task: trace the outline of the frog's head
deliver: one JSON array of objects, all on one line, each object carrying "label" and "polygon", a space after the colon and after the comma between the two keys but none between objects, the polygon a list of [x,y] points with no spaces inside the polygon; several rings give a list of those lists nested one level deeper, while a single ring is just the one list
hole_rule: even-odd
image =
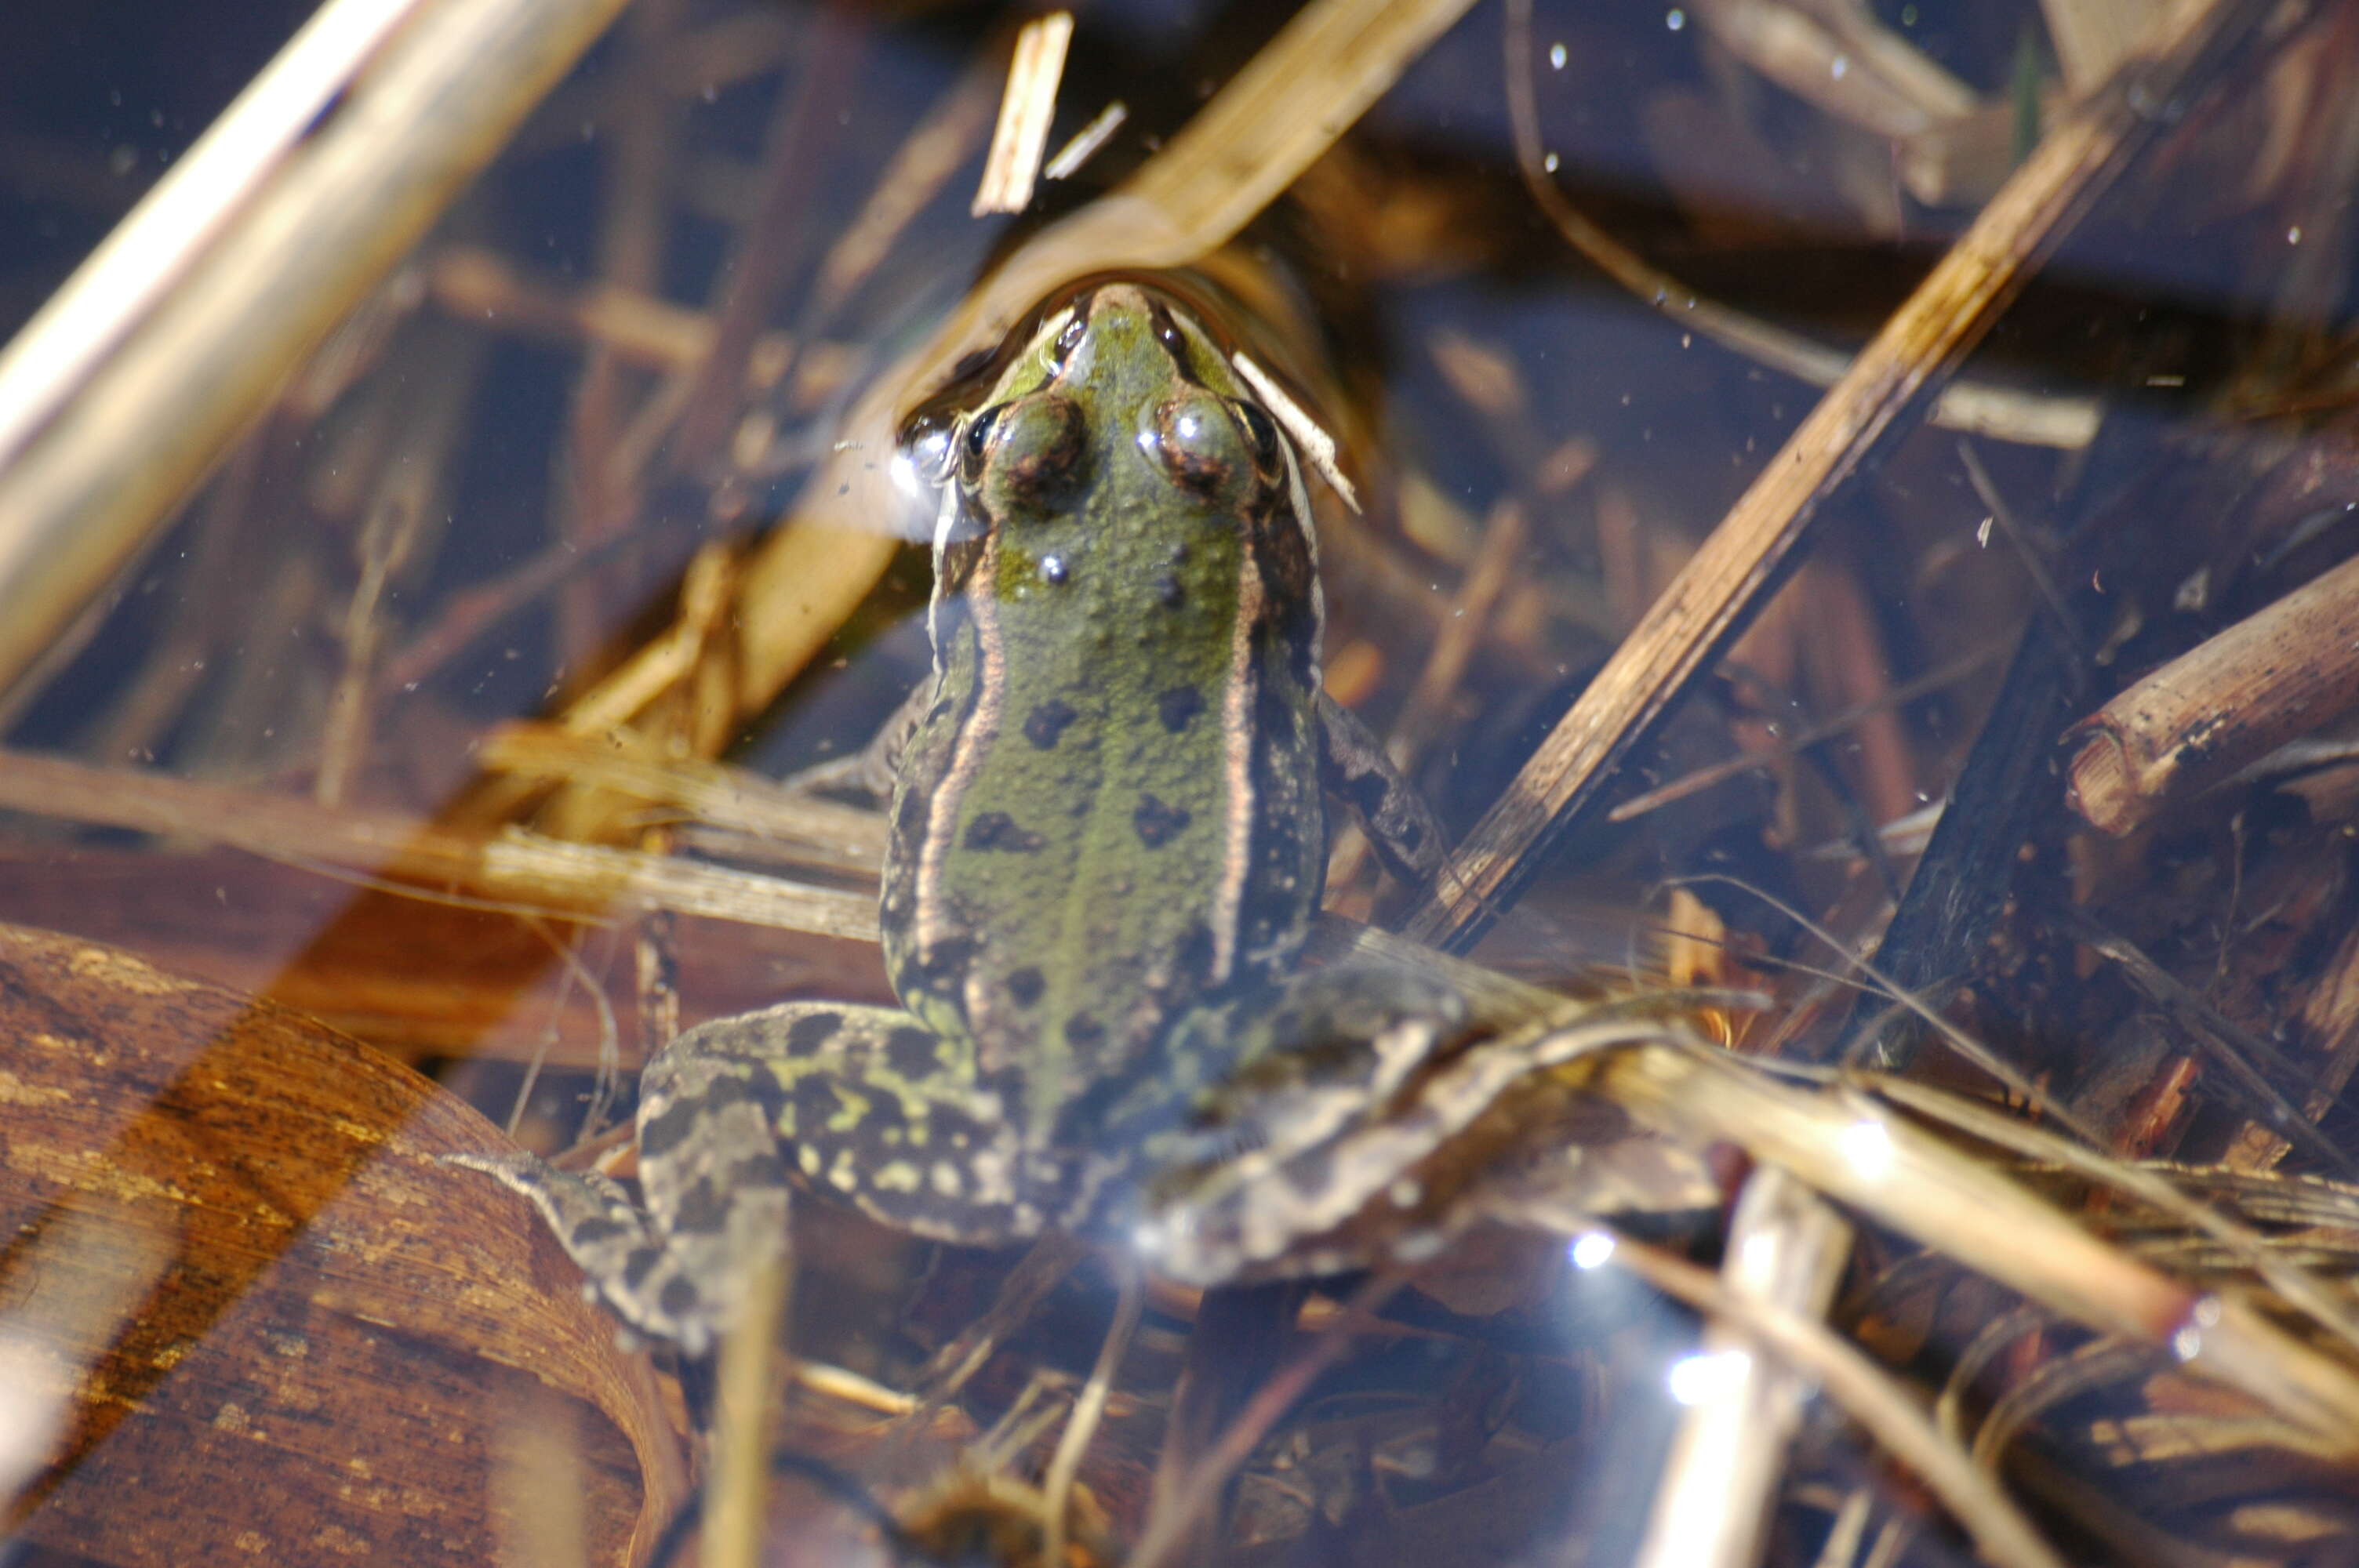
[{"label": "frog's head", "polygon": [[[1122,279],[1097,284],[1048,314],[1022,353],[1008,364],[987,398],[954,432],[955,477],[982,517],[1007,517],[1062,511],[1093,483],[1143,479],[1170,487],[1210,509],[1234,514],[1289,481],[1278,427],[1196,315],[1173,297],[1148,285]],[[1122,466],[1144,463],[1147,471],[1122,473]]]}]

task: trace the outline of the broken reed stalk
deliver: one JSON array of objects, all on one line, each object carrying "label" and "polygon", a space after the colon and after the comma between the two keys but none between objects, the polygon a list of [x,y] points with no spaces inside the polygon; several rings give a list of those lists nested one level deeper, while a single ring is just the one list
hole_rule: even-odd
[{"label": "broken reed stalk", "polygon": [[1742,1336],[1758,1341],[1791,1368],[1816,1379],[1832,1400],[1866,1428],[1879,1444],[1907,1463],[1934,1492],[1971,1537],[1984,1560],[2004,1568],[2064,1568],[2064,1561],[2040,1536],[1994,1477],[1944,1439],[1914,1400],[1897,1390],[1891,1376],[1818,1321],[1728,1285],[1707,1271],[1657,1249],[1623,1241],[1616,1248],[1616,1259],[1651,1284],[1713,1317]]},{"label": "broken reed stalk", "polygon": [[1408,931],[1419,940],[1455,951],[1470,945],[1537,872],[1551,846],[1686,687],[1766,601],[1786,559],[1836,491],[1952,371],[2013,298],[2038,264],[2138,148],[2176,117],[2169,105],[2228,66],[2275,5],[2269,0],[2218,0],[2179,12],[2147,63],[2132,62],[2048,135],[1790,438],[1562,719],[1444,869]]},{"label": "broken reed stalk", "polygon": [[0,751],[0,809],[217,843],[277,861],[342,868],[415,884],[419,896],[490,903],[571,919],[605,922],[637,911],[661,910],[870,942],[877,940],[875,896],[821,888],[679,859],[565,841],[514,828],[494,835],[473,833],[398,813],[320,806],[315,803],[136,772],[102,769],[21,752]]},{"label": "broken reed stalk", "polygon": [[207,241],[267,178],[275,167],[388,37],[429,0],[327,0],[0,351],[0,465],[4,465],[66,402],[92,366],[196,260]]},{"label": "broken reed stalk", "polygon": [[1593,1082],[1597,1090],[1650,1128],[1687,1141],[1725,1141],[1785,1169],[1825,1195],[2092,1328],[2167,1350],[2194,1371],[2255,1398],[2347,1456],[2359,1455],[2359,1373],[2294,1339],[2245,1302],[2199,1292],[2089,1233],[2068,1216],[1999,1173],[1908,1124],[1874,1110],[1766,1082],[1741,1063],[1702,1045],[1636,1047],[1606,1057]]},{"label": "broken reed stalk", "polygon": [[[1724,1141],[1789,1173],[1820,1193],[2078,1323],[2174,1353],[2195,1372],[2248,1394],[2347,1454],[2359,1455],[2359,1369],[2312,1350],[2240,1302],[2207,1295],[2110,1244],[2004,1173],[1910,1124],[1831,1094],[1805,1091],[1773,1081],[1740,1057],[1667,1032],[1664,1043],[1635,1045],[1596,1058],[1582,1085],[1653,1131],[1696,1149]],[[1479,1017],[1531,1017],[1563,1006],[1563,1000],[1506,975],[1330,915],[1314,931],[1311,948],[1327,962],[1353,954],[1440,979],[1466,997]],[[2334,1313],[2321,1320],[2339,1331],[2347,1314]]]},{"label": "broken reed stalk", "polygon": [[791,1277],[790,1260],[782,1254],[757,1271],[738,1318],[723,1340],[716,1380],[717,1419],[712,1437],[712,1468],[703,1496],[700,1563],[705,1568],[756,1568],[765,1559],[768,1466],[767,1419],[781,1381],[777,1361],[790,1337],[786,1323]]},{"label": "broken reed stalk", "polygon": [[377,283],[506,140],[515,126],[620,11],[625,0],[471,0],[434,5],[396,38],[348,100],[130,334],[102,360],[71,401],[0,474],[0,692],[49,656],[86,607],[277,391],[300,361]]},{"label": "broken reed stalk", "polygon": [[1030,204],[1054,112],[1073,25],[1071,13],[1060,10],[1027,21],[1016,38],[1000,112],[980,183],[970,208],[971,216],[1020,212]]},{"label": "broken reed stalk", "polygon": [[2169,807],[2222,782],[2279,746],[2359,710],[2359,558],[2338,566],[2134,683],[2073,727],[2068,737],[2081,742],[2068,767],[2067,802],[2086,820],[2110,835],[2127,835]]},{"label": "broken reed stalk", "polygon": [[[1567,243],[1627,292],[1662,315],[1746,358],[1819,389],[1835,385],[1851,367],[1851,358],[1841,351],[1723,304],[1652,265],[1574,206],[1555,181],[1545,162],[1530,49],[1530,0],[1510,0],[1505,48],[1505,84],[1517,168],[1527,192]],[[1929,416],[1937,425],[2012,442],[2071,450],[2085,449],[2095,437],[2104,410],[2093,396],[2062,396],[1961,380],[1937,394]]]},{"label": "broken reed stalk", "polygon": [[1115,1376],[1139,1323],[1147,1298],[1144,1271],[1134,1263],[1122,1273],[1116,1310],[1085,1385],[1075,1400],[1042,1483],[1042,1500],[1045,1512],[1043,1562],[1052,1564],[1067,1562],[1066,1542],[1073,1490],[1082,1461],[1103,1415]]},{"label": "broken reed stalk", "polygon": [[[1728,1378],[1684,1414],[1663,1465],[1644,1541],[1633,1560],[1638,1568],[1752,1568],[1759,1562],[1786,1467],[1786,1450],[1803,1413],[1809,1385],[1785,1360],[1750,1357],[1731,1364]],[[1818,1326],[1825,1317],[1851,1250],[1852,1230],[1832,1207],[1783,1171],[1765,1165],[1748,1176],[1733,1215],[1721,1272],[1721,1287],[1736,1309],[1707,1325],[1702,1349],[1708,1355],[1742,1352],[1752,1340],[1746,1327],[1758,1303]]]}]

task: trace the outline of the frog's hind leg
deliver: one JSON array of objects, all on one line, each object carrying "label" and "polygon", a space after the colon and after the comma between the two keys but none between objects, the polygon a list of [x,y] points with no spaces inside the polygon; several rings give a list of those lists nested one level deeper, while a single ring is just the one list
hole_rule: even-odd
[{"label": "frog's hind leg", "polygon": [[531,1200],[585,1276],[590,1291],[626,1326],[651,1338],[673,1344],[690,1357],[702,1356],[729,1325],[759,1271],[783,1254],[787,1245],[788,1176],[755,1079],[740,1067],[682,1049],[695,1031],[659,1053],[644,1076],[637,1130],[645,1213],[614,1181],[596,1172],[564,1173],[528,1154],[454,1157],[454,1162],[489,1173]]},{"label": "frog's hind leg", "polygon": [[701,1357],[730,1325],[761,1270],[787,1251],[790,1171],[890,1226],[942,1240],[988,1245],[1029,1238],[1041,1230],[1056,1173],[1027,1167],[995,1096],[977,1091],[948,1045],[900,1010],[803,1001],[710,1022],[679,1035],[650,1062],[642,1080],[636,1134],[644,1210],[605,1175],[560,1172],[530,1154],[453,1157],[519,1191],[538,1207],[597,1296],[629,1328]]},{"label": "frog's hind leg", "polygon": [[704,1355],[729,1321],[734,1300],[695,1278],[695,1260],[679,1257],[671,1241],[635,1206],[622,1186],[599,1172],[561,1172],[533,1154],[519,1152],[506,1154],[453,1154],[447,1161],[491,1175],[530,1201],[585,1277],[585,1292],[603,1303],[625,1327],[647,1338],[675,1345],[690,1357]]},{"label": "frog's hind leg", "polygon": [[708,1163],[690,1170],[672,1152],[718,1098],[726,1110],[740,1094],[762,1110],[770,1156],[811,1187],[845,1200],[887,1226],[934,1239],[992,1246],[1037,1235],[1049,1217],[1058,1173],[1026,1161],[999,1097],[977,1087],[963,1054],[899,1009],[829,1003],[791,1003],[703,1024],[681,1035],[648,1071],[650,1108],[641,1113],[642,1167],[651,1210],[660,1223],[669,1210],[704,1216],[707,1184],[731,1167]]}]

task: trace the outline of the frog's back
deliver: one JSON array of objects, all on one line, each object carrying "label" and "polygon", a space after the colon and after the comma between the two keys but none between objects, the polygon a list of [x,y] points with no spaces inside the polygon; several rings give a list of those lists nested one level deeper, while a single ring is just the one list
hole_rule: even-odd
[{"label": "frog's back", "polygon": [[1031,1147],[1071,1147],[1103,1139],[1105,1117],[1173,1106],[1226,1064],[1165,1050],[1169,1025],[1192,1007],[1261,983],[1293,954],[1319,897],[1323,860],[1315,738],[1319,609],[1300,482],[1277,436],[1202,332],[1143,289],[1109,284],[1082,300],[1002,382],[963,457],[962,483],[981,533],[938,549],[937,695],[905,753],[886,870],[884,928],[897,989],[986,1087],[999,1089]]}]

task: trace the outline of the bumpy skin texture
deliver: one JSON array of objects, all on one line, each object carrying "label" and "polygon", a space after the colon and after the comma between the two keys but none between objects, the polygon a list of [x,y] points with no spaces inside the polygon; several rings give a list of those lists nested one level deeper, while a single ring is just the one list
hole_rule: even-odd
[{"label": "bumpy skin texture", "polygon": [[612,1184],[583,1183],[525,1161],[486,1166],[538,1202],[600,1293],[631,1326],[698,1350],[729,1316],[756,1263],[783,1248],[786,1169],[889,1224],[938,1239],[986,1244],[1139,1213],[1142,1162],[1190,1142],[1189,1125],[1272,1036],[1254,1022],[1272,1013],[1321,893],[1326,843],[1321,778],[1357,810],[1390,861],[1415,876],[1439,863],[1440,831],[1364,730],[1320,690],[1321,603],[1304,485],[1292,451],[1219,347],[1183,308],[1143,286],[1114,282],[1051,315],[953,439],[954,491],[936,539],[935,676],[887,730],[886,754],[836,772],[832,784],[894,779],[881,916],[887,968],[907,1011],[798,1002],[700,1026],[665,1048],[644,1081],[639,1130],[648,1212],[640,1215]]},{"label": "bumpy skin texture", "polygon": [[1324,846],[1312,713],[1317,693],[1319,612],[1310,544],[1275,435],[1260,451],[1234,410],[1244,393],[1212,344],[1134,289],[1108,287],[1093,296],[1059,367],[995,405],[980,462],[967,453],[977,509],[998,524],[976,541],[947,547],[937,629],[940,692],[900,766],[882,903],[886,953],[897,994],[945,1043],[945,1066],[1003,1096],[1026,1150],[1084,1149],[1105,1141],[1104,1118],[1141,1088],[1168,1104],[1170,1064],[1158,1048],[1172,1019],[1191,1006],[1263,984],[1297,946],[1321,889]]}]

